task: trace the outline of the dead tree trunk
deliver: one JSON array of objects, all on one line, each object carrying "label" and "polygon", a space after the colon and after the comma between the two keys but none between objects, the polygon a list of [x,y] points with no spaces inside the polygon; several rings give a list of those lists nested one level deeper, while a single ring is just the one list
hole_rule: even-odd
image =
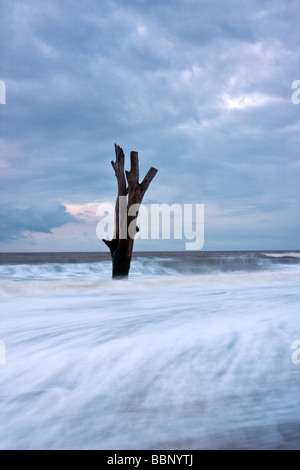
[{"label": "dead tree trunk", "polygon": [[138,230],[136,223],[140,204],[141,204],[146,191],[157,172],[156,168],[151,168],[141,183],[139,183],[139,169],[138,152],[131,151],[131,164],[130,171],[125,171],[124,167],[125,163],[125,158],[123,150],[115,144],[116,161],[111,162],[117,179],[118,191],[115,207],[115,225],[114,238],[111,240],[103,240],[110,250],[112,259],[112,278],[127,278],[129,273],[134,241],[134,237]]}]

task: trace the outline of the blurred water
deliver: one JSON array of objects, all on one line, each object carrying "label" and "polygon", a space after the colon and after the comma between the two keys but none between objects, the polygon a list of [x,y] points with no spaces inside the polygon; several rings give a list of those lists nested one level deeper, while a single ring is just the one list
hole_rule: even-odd
[{"label": "blurred water", "polygon": [[192,253],[135,255],[129,280],[113,282],[110,278],[111,266],[108,258],[85,259],[84,255],[58,260],[48,255],[41,259],[2,259],[0,274],[1,313],[0,318],[0,339],[6,343],[6,365],[0,365],[0,449],[221,449],[225,448],[300,449],[300,366],[292,363],[292,343],[300,338],[299,306],[300,302],[300,253],[203,253],[195,259]]}]

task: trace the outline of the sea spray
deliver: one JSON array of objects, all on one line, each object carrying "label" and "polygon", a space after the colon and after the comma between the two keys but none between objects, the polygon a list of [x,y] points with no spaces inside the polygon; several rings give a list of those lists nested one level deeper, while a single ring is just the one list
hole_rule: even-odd
[{"label": "sea spray", "polygon": [[21,264],[2,264],[0,333],[9,351],[9,362],[0,369],[0,447],[4,449],[112,449],[291,448],[298,448],[300,440],[299,365],[293,364],[291,344],[300,337],[299,317],[300,283],[299,257],[282,254],[281,258],[263,253],[239,253],[202,253],[203,266],[198,267],[192,255],[166,253],[136,254],[131,275],[128,281],[114,282],[110,279],[110,267],[106,259],[85,259],[84,255],[73,256],[73,262],[51,262],[51,254],[45,255],[44,262],[26,264],[26,256]]}]

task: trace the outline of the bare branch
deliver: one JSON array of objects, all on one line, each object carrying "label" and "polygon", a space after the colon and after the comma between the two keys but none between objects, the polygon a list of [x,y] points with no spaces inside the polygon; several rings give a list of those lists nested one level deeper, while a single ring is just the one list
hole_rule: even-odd
[{"label": "bare branch", "polygon": [[140,185],[141,190],[143,197],[151,182],[155,176],[157,174],[158,170],[152,167],[148,172],[144,179]]},{"label": "bare branch", "polygon": [[112,256],[114,252],[117,249],[118,245],[118,241],[117,239],[109,240],[102,239],[102,240],[107,246],[110,250]]},{"label": "bare branch", "polygon": [[130,173],[135,176],[134,177],[137,184],[139,181],[139,165],[138,152],[134,151],[132,151],[131,154],[131,166]]},{"label": "bare branch", "polygon": [[124,170],[125,158],[123,150],[118,146],[115,143],[115,149],[116,159],[115,163],[113,160],[111,163],[114,169],[118,184],[118,195],[126,195],[126,183]]},{"label": "bare branch", "polygon": [[128,184],[128,192],[130,193],[134,191],[136,187],[139,183],[139,167],[138,152],[131,151],[131,166],[130,171],[126,171],[126,176]]}]

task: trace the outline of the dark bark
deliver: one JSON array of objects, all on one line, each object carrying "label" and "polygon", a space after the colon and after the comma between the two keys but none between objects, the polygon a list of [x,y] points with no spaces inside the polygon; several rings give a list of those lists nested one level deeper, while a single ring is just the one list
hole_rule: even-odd
[{"label": "dark bark", "polygon": [[[133,215],[128,214],[129,208],[136,204],[140,205],[147,190],[152,180],[158,171],[154,168],[151,168],[141,183],[139,183],[139,167],[138,152],[131,151],[130,161],[131,159],[130,171],[125,172],[124,168],[125,164],[125,158],[123,150],[115,144],[115,148],[116,160],[111,162],[113,168],[117,179],[118,191],[115,207],[115,226],[114,237],[111,241],[103,240],[110,250],[112,261],[112,278],[127,278],[129,273],[134,241],[134,236],[138,231],[136,223],[138,211]],[[121,197],[126,203],[120,206]],[[128,229],[130,225],[130,231],[133,236],[129,236]]]}]

